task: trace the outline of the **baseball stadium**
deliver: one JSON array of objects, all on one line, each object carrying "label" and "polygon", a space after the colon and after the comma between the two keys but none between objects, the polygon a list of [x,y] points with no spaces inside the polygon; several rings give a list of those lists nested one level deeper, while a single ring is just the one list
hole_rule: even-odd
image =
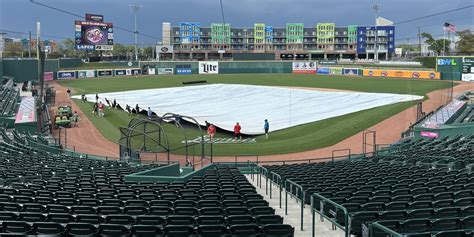
[{"label": "baseball stadium", "polygon": [[[355,24],[340,26],[335,23],[288,23],[281,27],[260,23],[247,27],[235,27],[224,20],[227,1],[218,1],[220,22],[210,24],[184,21],[162,23],[160,43],[139,43],[138,38],[155,37],[137,30],[137,13],[143,6],[136,4],[129,5],[135,21],[134,29],[127,28],[109,13],[79,15],[70,11],[76,3],[53,3],[41,0],[34,0],[20,4],[6,1],[0,12],[23,7],[45,21],[48,14],[66,14],[74,28],[60,44],[53,41],[61,37],[42,33],[51,27],[37,21],[35,34],[2,29],[8,24],[0,24],[0,76],[3,80],[0,91],[0,236],[149,236],[172,237],[409,237],[474,237],[474,61],[471,30],[456,29],[455,23],[440,24],[447,35],[439,36],[441,51],[437,51],[434,43],[428,47],[432,54],[424,56],[421,37],[411,49],[419,49],[415,58],[397,38],[406,23],[445,19],[438,17],[455,13],[472,18],[472,5],[459,4],[458,8],[411,19],[392,22],[379,16],[380,4],[370,6],[376,12],[375,25]],[[135,41],[123,54],[118,49],[126,46],[119,44],[132,35]],[[93,1],[77,3],[83,7],[101,5]],[[429,43],[428,33],[418,33]],[[18,40],[9,35],[19,35],[27,38]],[[463,21],[453,21],[461,28]],[[457,34],[452,41],[449,33]]]}]

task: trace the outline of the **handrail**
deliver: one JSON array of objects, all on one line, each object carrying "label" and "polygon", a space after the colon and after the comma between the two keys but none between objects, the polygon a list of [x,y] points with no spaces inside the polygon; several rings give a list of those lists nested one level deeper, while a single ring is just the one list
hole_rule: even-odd
[{"label": "handrail", "polygon": [[[338,227],[344,231],[345,233],[344,237],[349,237],[350,233],[349,221],[349,217],[347,209],[343,206],[334,202],[327,198],[322,196],[318,193],[314,193],[310,196],[311,200],[311,204],[312,222],[312,236],[314,237],[315,235],[315,213],[321,214],[320,215],[321,219],[323,217],[330,221],[334,226]],[[324,207],[325,203],[327,203],[333,205],[336,209],[334,213],[334,218],[329,217],[324,214]],[[345,222],[344,226],[341,225],[335,221],[337,213],[337,209],[341,209],[344,213],[344,218]],[[320,210],[315,209],[315,204],[314,202],[317,197],[320,201]]]},{"label": "handrail", "polygon": [[[268,183],[269,175],[268,177],[269,172],[267,168],[261,167],[261,174],[262,174],[266,177],[265,186],[265,194],[268,195]],[[261,176],[260,178],[260,189],[261,187]]]},{"label": "handrail", "polygon": [[[336,152],[347,152],[348,150],[348,154],[347,156],[350,160],[351,156],[351,149],[347,148],[345,149],[340,149],[332,150],[332,154],[331,159],[332,157],[332,161],[334,161],[334,158],[338,156],[334,156]],[[339,157],[341,157],[340,155]]]},{"label": "handrail", "polygon": [[[300,215],[301,222],[300,223],[301,227],[301,231],[303,231],[303,213],[305,202],[305,196],[304,192],[303,187],[295,182],[290,180],[291,179],[286,179],[285,182],[285,215],[287,215],[288,203],[288,194],[289,192],[291,196],[295,197],[296,200],[299,200],[298,199],[297,195],[300,194],[300,200],[301,204]],[[296,194],[292,194],[293,186],[297,188],[297,190]]]},{"label": "handrail", "polygon": [[235,155],[234,158],[236,164],[239,157],[256,157],[256,162],[254,162],[258,164],[259,162],[259,155],[257,154],[237,154],[239,155]]},{"label": "handrail", "polygon": [[[278,180],[279,192],[279,208],[283,207],[282,206],[282,195],[281,197],[282,189],[282,185],[283,181],[281,175],[278,174],[270,170],[271,180],[272,181],[275,182],[275,180]],[[272,190],[271,183],[270,181],[270,200],[272,197]],[[276,178],[278,179],[275,179]]]},{"label": "handrail", "polygon": [[[292,163],[303,163],[303,162],[307,163],[311,163],[311,161],[336,161],[336,159],[345,158],[347,158],[347,155],[343,156],[327,157],[312,158],[306,159],[288,160],[269,160],[259,161],[259,164],[272,163],[280,163],[284,165],[287,163],[291,162]],[[351,157],[355,156],[359,156],[364,155],[361,153],[359,154],[351,154]]]},{"label": "handrail", "polygon": [[377,229],[383,231],[383,232],[388,234],[392,237],[401,237],[405,236],[400,234],[384,226],[378,222],[374,222],[370,224],[369,225],[369,236],[373,236],[373,233],[375,229]]}]

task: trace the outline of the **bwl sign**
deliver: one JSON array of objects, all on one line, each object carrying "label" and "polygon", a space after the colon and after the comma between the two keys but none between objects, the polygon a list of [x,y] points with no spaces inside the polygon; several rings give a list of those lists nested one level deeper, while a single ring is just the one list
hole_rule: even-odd
[{"label": "bwl sign", "polygon": [[218,62],[210,62],[207,61],[203,62],[199,62],[199,74],[217,74],[219,73],[219,69]]}]

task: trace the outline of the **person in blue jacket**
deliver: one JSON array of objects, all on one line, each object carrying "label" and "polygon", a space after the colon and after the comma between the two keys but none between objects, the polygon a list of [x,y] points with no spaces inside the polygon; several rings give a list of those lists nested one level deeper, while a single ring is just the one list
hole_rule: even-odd
[{"label": "person in blue jacket", "polygon": [[268,139],[269,127],[269,123],[267,119],[265,119],[264,122],[264,128],[266,139]]}]

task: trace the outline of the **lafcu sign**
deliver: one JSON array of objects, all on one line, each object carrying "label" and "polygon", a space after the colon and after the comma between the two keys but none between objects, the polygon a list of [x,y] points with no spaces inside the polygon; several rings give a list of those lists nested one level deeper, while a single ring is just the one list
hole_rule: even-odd
[{"label": "lafcu sign", "polygon": [[199,62],[199,74],[218,74],[219,70],[218,62]]},{"label": "lafcu sign", "polygon": [[457,66],[456,60],[454,59],[438,59],[437,62],[438,66]]}]

